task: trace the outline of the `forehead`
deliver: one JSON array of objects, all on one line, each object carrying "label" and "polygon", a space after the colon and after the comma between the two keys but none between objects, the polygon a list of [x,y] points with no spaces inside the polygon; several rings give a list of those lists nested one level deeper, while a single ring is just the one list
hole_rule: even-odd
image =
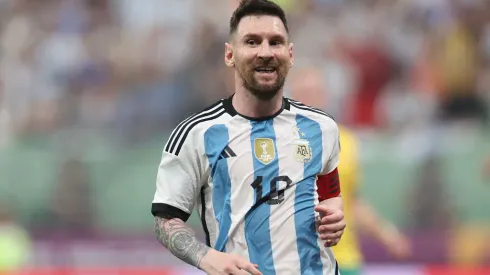
[{"label": "forehead", "polygon": [[237,28],[237,33],[238,37],[243,37],[249,35],[258,35],[263,36],[276,35],[280,35],[286,37],[287,33],[283,23],[282,23],[281,19],[275,16],[263,15],[253,15],[251,16],[247,16],[242,18]]}]

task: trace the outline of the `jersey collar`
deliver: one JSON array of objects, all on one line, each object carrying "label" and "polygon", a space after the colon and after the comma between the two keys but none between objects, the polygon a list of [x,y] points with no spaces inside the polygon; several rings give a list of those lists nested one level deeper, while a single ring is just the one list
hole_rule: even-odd
[{"label": "jersey collar", "polygon": [[232,101],[234,94],[229,97],[225,99],[222,99],[223,105],[225,109],[226,112],[232,116],[234,116],[238,115],[248,120],[255,121],[262,121],[272,119],[281,114],[283,110],[290,110],[290,104],[288,100],[284,97],[283,98],[282,108],[272,115],[260,117],[252,117],[246,116],[237,112],[233,106]]}]

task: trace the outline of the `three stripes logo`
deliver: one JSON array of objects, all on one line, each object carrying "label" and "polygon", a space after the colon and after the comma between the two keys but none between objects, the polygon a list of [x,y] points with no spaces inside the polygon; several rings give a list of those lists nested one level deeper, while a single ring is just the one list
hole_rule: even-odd
[{"label": "three stripes logo", "polygon": [[236,155],[234,151],[228,146],[226,146],[224,150],[223,150],[221,154],[218,158],[218,160],[224,159],[232,157],[236,157]]},{"label": "three stripes logo", "polygon": [[171,135],[164,149],[168,153],[176,155],[179,155],[183,145],[187,138],[191,130],[198,124],[218,118],[226,112],[221,101],[199,113],[193,115],[188,118],[180,123],[174,130]]}]

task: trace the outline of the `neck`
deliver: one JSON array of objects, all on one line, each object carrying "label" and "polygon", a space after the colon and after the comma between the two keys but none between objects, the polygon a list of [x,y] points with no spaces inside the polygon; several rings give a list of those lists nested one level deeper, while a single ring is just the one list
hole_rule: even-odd
[{"label": "neck", "polygon": [[268,100],[261,100],[256,97],[242,86],[240,87],[236,87],[236,91],[234,97],[233,95],[232,104],[235,110],[240,114],[249,117],[253,118],[257,118],[274,115],[276,113],[282,108],[283,100],[283,93],[281,89],[272,99]]}]

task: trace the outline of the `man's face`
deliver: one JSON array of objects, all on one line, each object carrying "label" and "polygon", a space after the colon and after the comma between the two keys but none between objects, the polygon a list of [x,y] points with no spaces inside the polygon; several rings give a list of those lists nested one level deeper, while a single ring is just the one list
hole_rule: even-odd
[{"label": "man's face", "polygon": [[240,78],[244,87],[258,98],[263,100],[267,100],[273,97],[282,89],[287,75],[293,59],[292,50],[292,44],[288,44],[288,35],[282,22],[278,17],[264,15],[262,16],[249,16],[242,18],[235,33],[232,38],[231,44],[226,45],[225,59],[228,65],[233,65]]}]

